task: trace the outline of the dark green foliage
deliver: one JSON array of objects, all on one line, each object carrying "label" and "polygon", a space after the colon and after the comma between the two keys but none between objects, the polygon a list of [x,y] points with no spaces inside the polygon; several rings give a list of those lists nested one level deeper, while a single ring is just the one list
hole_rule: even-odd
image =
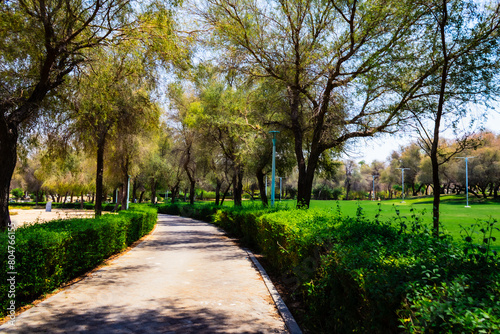
[{"label": "dark green foliage", "polygon": [[11,193],[14,198],[19,199],[23,197],[24,195],[24,191],[20,188],[15,188],[11,190]]},{"label": "dark green foliage", "polygon": [[[93,268],[110,256],[123,250],[131,244],[152,230],[157,220],[156,210],[143,205],[131,205],[131,210],[118,213],[104,215],[97,219],[79,219],[59,220],[18,228],[15,233],[16,289],[16,307],[28,304],[45,293],[49,293],[64,283],[80,275]],[[0,238],[0,263],[2,268],[0,275],[1,282],[6,282],[7,276],[7,233],[1,233]],[[0,288],[0,315],[6,315],[7,295],[8,285],[2,284]]]},{"label": "dark green foliage", "polygon": [[208,222],[211,222],[213,219],[213,215],[219,207],[213,204],[197,204],[191,205],[187,203],[176,203],[172,204],[163,204],[157,206],[158,212],[159,213],[174,215],[178,215]]},{"label": "dark green foliage", "polygon": [[[402,216],[395,208],[395,217],[388,222],[382,221],[377,213],[372,221],[364,216],[363,209],[359,206],[356,217],[343,217],[339,210],[273,210],[256,207],[231,208],[227,207],[211,207],[215,212],[213,222],[265,255],[269,264],[281,272],[283,281],[294,289],[295,296],[302,299],[306,308],[304,317],[306,327],[313,333],[432,333],[492,333],[500,331],[500,274],[497,258],[491,251],[484,261],[467,254],[483,254],[479,247],[486,247],[484,240],[493,240],[492,230],[496,231],[495,220],[479,228],[482,243],[476,246],[461,244],[444,235],[437,238],[433,237],[431,228],[422,223],[422,214],[412,209],[410,216]],[[179,205],[177,211],[188,212]]]},{"label": "dark green foliage", "polygon": [[313,194],[314,199],[321,200],[338,200],[342,194],[342,189],[338,188],[333,188],[327,185],[322,184],[314,188],[312,192]]}]

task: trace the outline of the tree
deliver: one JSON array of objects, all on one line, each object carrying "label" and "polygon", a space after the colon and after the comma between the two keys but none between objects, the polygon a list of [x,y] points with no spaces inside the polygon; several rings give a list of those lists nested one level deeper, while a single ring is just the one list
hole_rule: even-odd
[{"label": "tree", "polygon": [[3,230],[11,223],[8,211],[8,194],[10,181],[16,164],[17,151],[16,146],[21,126],[30,121],[36,122],[42,112],[51,112],[51,108],[44,108],[45,99],[64,83],[64,79],[80,64],[84,62],[88,50],[94,49],[118,36],[117,30],[127,24],[127,15],[131,3],[127,0],[116,0],[88,2],[76,1],[53,1],[31,0],[29,1],[4,1],[0,3],[0,48],[2,63],[0,70],[1,85],[0,92],[0,154],[2,161],[0,168],[0,225]]},{"label": "tree", "polygon": [[[251,124],[247,116],[249,106],[247,102],[251,85],[235,80],[225,80],[214,68],[199,66],[193,80],[196,90],[196,96],[192,96],[193,101],[187,109],[183,122],[202,136],[202,141],[209,141],[217,144],[217,149],[214,153],[219,167],[223,167],[225,171],[230,171],[230,184],[232,184],[234,204],[238,206],[242,205],[243,181],[245,170],[245,157],[248,152],[250,138],[254,137],[256,133],[262,133],[258,125]],[[178,91],[175,95],[180,96],[185,94],[178,84],[171,87],[173,91]],[[222,181],[219,177],[218,184]]]},{"label": "tree", "polygon": [[[439,151],[441,124],[446,113],[462,116],[471,103],[486,99],[498,91],[498,81],[494,79],[497,71],[498,55],[498,40],[500,24],[500,4],[483,5],[471,0],[434,0],[416,4],[423,9],[421,37],[416,46],[423,51],[418,64],[415,64],[415,72],[437,67],[434,75],[429,77],[419,90],[419,99],[415,100],[409,107],[414,114],[420,127],[425,150],[430,156],[432,168],[434,194],[433,205],[433,234],[439,236],[439,215],[440,193],[439,166],[453,157],[458,152],[454,152],[443,158]],[[425,124],[420,119],[427,115],[431,120],[433,127],[431,131],[425,131]],[[463,145],[459,152],[467,147],[466,137],[462,139]]]},{"label": "tree", "polygon": [[266,78],[282,88],[282,93],[288,100],[287,109],[273,114],[281,116],[274,123],[293,133],[298,171],[298,205],[308,206],[315,172],[322,153],[331,148],[339,150],[349,141],[355,138],[372,136],[379,132],[390,131],[392,125],[397,124],[402,113],[426,78],[434,74],[438,67],[433,67],[419,73],[406,74],[414,50],[411,45],[414,37],[415,25],[421,14],[411,1],[316,1],[294,0],[263,2],[245,1],[209,0],[208,10],[199,11],[205,22],[213,27],[216,42],[224,47],[228,56],[225,64],[254,78]]},{"label": "tree", "polygon": [[[142,131],[146,131],[158,124],[159,110],[151,100],[150,93],[152,82],[148,78],[140,58],[136,58],[134,54],[119,52],[124,50],[112,49],[101,53],[91,65],[82,70],[78,84],[78,89],[73,98],[73,131],[79,134],[82,140],[96,152],[96,192],[95,215],[100,216],[102,208],[104,161],[105,150],[108,143],[112,139],[120,141]],[[127,183],[130,160],[126,158],[121,160],[122,184]],[[120,145],[122,153],[128,156],[130,152],[124,152],[130,147],[126,145]]]}]

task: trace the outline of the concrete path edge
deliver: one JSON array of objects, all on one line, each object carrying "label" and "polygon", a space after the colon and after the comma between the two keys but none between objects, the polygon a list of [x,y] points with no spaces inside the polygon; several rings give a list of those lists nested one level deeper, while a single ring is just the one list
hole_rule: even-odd
[{"label": "concrete path edge", "polygon": [[280,295],[267,273],[263,267],[254,255],[249,249],[243,248],[248,254],[250,258],[259,271],[263,279],[268,290],[271,295],[280,314],[285,322],[285,324],[291,334],[302,334],[302,332],[296,321],[288,308],[284,302]]}]

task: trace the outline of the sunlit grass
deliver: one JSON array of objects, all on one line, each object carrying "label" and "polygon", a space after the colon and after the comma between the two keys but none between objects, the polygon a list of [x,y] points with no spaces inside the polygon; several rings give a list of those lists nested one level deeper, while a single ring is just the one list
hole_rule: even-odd
[{"label": "sunlit grass", "polygon": [[[412,214],[411,209],[414,209],[413,214],[421,215],[424,223],[431,227],[432,223],[432,212],[433,200],[432,196],[405,199],[405,203],[401,203],[401,199],[386,200],[380,201],[342,201],[332,201],[312,200],[310,204],[310,208],[319,208],[327,210],[337,210],[337,204],[343,216],[355,216],[357,211],[358,206],[362,207],[364,215],[368,218],[374,219],[376,214],[380,213],[379,219],[383,221],[395,220],[396,214],[396,210],[399,210],[400,216],[410,219]],[[470,208],[465,208],[466,202],[465,196],[447,195],[441,196],[440,211],[440,217],[441,231],[451,235],[458,240],[463,240],[463,228],[470,228],[471,224],[475,224],[480,220],[486,220],[490,221],[494,219],[500,220],[500,203],[492,200],[478,199],[473,197],[469,197],[469,202]],[[281,201],[276,201],[277,205],[282,205],[290,207],[294,207],[297,203],[293,200],[285,200]],[[500,231],[495,234],[498,240],[494,243],[495,249],[500,250]],[[256,205],[260,201],[243,201],[244,205]],[[231,206],[234,202],[225,200],[224,204]],[[476,238],[478,240],[482,237],[478,234]]]}]

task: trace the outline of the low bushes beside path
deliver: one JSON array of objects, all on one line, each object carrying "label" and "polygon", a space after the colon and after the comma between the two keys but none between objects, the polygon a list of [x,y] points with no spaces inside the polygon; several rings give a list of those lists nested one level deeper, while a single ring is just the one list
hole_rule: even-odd
[{"label": "low bushes beside path", "polygon": [[62,284],[69,281],[94,268],[110,256],[122,251],[153,229],[157,220],[157,210],[144,205],[131,205],[131,209],[127,211],[122,211],[117,214],[107,214],[95,219],[88,218],[78,219],[55,220],[42,224],[29,225],[20,227],[13,232],[7,232],[0,234],[0,262],[2,269],[0,273],[0,316],[6,316],[12,299],[17,308],[30,303],[45,294],[51,292]]},{"label": "low bushes beside path", "polygon": [[436,239],[415,212],[411,217],[396,216],[388,221],[382,221],[376,216],[372,219],[365,217],[360,209],[355,217],[342,216],[339,210],[329,210],[265,209],[257,206],[239,208],[219,207],[209,204],[197,204],[193,206],[181,204],[159,206],[159,212],[188,216],[211,222],[223,228],[231,235],[239,238],[245,243],[265,255],[270,265],[281,272],[283,279],[305,306],[304,327],[315,333],[500,333],[500,272],[498,257],[486,247],[495,237],[485,232],[498,230],[495,220],[480,222],[476,230],[480,232],[475,241],[470,235],[465,238],[465,243],[444,235]]}]

